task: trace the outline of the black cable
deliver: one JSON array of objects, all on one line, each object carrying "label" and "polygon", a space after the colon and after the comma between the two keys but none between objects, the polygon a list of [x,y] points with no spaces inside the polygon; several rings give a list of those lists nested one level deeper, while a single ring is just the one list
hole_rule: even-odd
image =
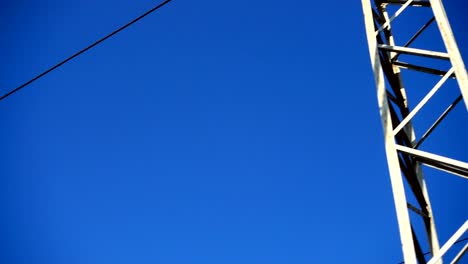
[{"label": "black cable", "polygon": [[161,3],[124,25],[86,47],[64,60],[58,63],[52,67],[33,78],[14,89],[8,92],[0,97],[0,101],[3,100],[37,80],[43,77],[54,70],[75,58],[101,43],[106,40],[115,35],[121,31],[127,28],[138,21],[172,1],[173,0],[166,0]]}]

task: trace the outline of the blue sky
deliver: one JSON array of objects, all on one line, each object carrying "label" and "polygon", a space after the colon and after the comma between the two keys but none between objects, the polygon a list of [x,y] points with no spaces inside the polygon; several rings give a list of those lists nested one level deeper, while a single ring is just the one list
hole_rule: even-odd
[{"label": "blue sky", "polygon": [[[402,260],[395,214],[383,146],[383,140],[361,9],[360,1],[227,1],[174,1],[139,23],[0,103],[0,118],[2,122],[0,159],[2,216],[0,257],[3,263],[117,263],[297,263],[397,263]],[[6,92],[155,5],[155,1],[86,0],[78,1],[23,1],[2,1],[0,12],[2,41],[0,45],[1,68],[0,93]],[[434,203],[444,239],[466,218],[466,182],[431,171]],[[468,34],[461,0],[446,4],[462,54],[468,56]],[[428,146],[438,146],[466,159],[466,153],[450,130],[442,130],[443,144],[428,142]],[[457,125],[457,136],[468,133],[465,116]]]}]

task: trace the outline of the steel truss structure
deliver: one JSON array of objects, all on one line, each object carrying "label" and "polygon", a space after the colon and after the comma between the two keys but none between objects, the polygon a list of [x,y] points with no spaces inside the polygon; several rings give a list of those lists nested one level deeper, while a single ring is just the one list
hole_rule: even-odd
[{"label": "steel truss structure", "polygon": [[[385,147],[403,253],[405,263],[442,263],[443,256],[468,229],[468,220],[452,235],[450,239],[440,246],[426,183],[423,174],[422,166],[427,166],[468,179],[468,163],[424,150],[421,145],[443,121],[456,105],[463,101],[468,108],[468,76],[441,0],[374,0],[362,0],[366,31],[371,61],[377,88],[378,102],[384,133]],[[440,88],[451,79],[455,79],[461,93],[435,120],[422,136],[417,137],[413,119]],[[405,44],[397,44],[395,38],[397,33],[392,31],[392,22],[407,11],[414,8],[428,8],[432,10],[433,17],[427,21]],[[402,70],[421,72],[422,76],[428,74],[440,76],[440,80],[416,105],[413,109],[409,109]],[[413,42],[435,22],[439,31],[446,50],[442,52],[429,49],[423,49],[412,47]],[[448,69],[441,69],[421,64],[421,56],[427,59],[445,61],[450,65]],[[422,221],[425,230],[422,235],[415,232],[414,218]],[[468,242],[451,262],[456,264],[468,250]],[[407,196],[411,192],[417,204],[410,204]],[[413,59],[417,62],[407,62],[399,59],[405,56]],[[430,253],[428,257],[422,249],[430,248]],[[396,12],[390,14],[391,6]]]}]

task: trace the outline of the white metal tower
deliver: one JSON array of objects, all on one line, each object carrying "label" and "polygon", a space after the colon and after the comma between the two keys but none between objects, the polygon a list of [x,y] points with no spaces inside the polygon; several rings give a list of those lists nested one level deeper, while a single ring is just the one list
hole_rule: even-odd
[{"label": "white metal tower", "polygon": [[[362,0],[366,31],[372,67],[377,88],[378,102],[384,133],[385,147],[404,259],[405,263],[442,263],[445,254],[464,234],[468,229],[468,219],[464,222],[458,230],[454,230],[453,234],[448,241],[439,241],[436,224],[433,215],[428,191],[422,167],[425,166],[468,179],[468,163],[449,157],[434,153],[425,149],[423,142],[432,136],[432,132],[444,121],[453,108],[461,102],[468,108],[468,76],[441,0],[374,0]],[[459,87],[459,95],[455,100],[444,107],[445,111],[434,114],[434,120],[429,127],[416,127],[414,119],[440,89],[444,88],[447,82],[453,82]],[[404,43],[398,43],[401,34],[392,27],[393,22],[413,8],[423,8],[428,10],[432,17],[425,23]],[[420,87],[405,86],[406,82],[403,71],[411,71],[420,72],[422,78],[428,74],[440,76],[440,80],[420,98],[406,98],[411,89],[425,90]],[[413,44],[427,29],[432,27],[439,31],[445,50],[436,52],[436,47],[430,48],[431,43],[426,43],[425,48],[416,48]],[[468,249],[468,241],[450,262],[458,263]],[[422,222],[424,232],[416,232],[415,218]],[[412,110],[408,100],[415,103]],[[416,201],[410,204],[409,195]],[[424,249],[429,249],[431,254],[425,254]],[[419,134],[415,132],[426,131]]]}]

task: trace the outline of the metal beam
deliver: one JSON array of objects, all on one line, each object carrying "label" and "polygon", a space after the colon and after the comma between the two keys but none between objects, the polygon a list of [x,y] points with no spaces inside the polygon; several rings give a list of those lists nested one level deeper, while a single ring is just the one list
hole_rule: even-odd
[{"label": "metal beam", "polygon": [[409,154],[414,157],[420,160],[429,166],[453,173],[464,178],[468,178],[468,163],[449,158],[427,152],[399,145],[396,145],[396,150]]},{"label": "metal beam", "polygon": [[[441,76],[443,76],[448,72],[446,71],[440,70],[432,68],[419,65],[412,64],[405,62],[399,61],[395,61],[394,60],[393,65],[400,67],[399,68],[417,71],[430,74]],[[455,79],[455,74],[451,74],[450,78]]]},{"label": "metal beam", "polygon": [[[414,0],[413,2],[412,0],[411,6],[418,7],[430,7],[430,3],[429,1],[419,0]],[[406,0],[381,0],[383,1],[378,1],[379,3],[386,4],[397,4],[402,5],[409,1]]]},{"label": "metal beam", "polygon": [[451,264],[457,264],[468,250],[468,243],[466,243],[464,247],[460,251],[452,261]]},{"label": "metal beam", "polygon": [[439,0],[430,0],[430,1],[435,18],[443,40],[448,53],[452,64],[455,69],[455,74],[456,74],[459,87],[464,98],[465,105],[468,111],[468,75],[462,58],[460,53],[456,42],[444,8],[442,2]]},{"label": "metal beam", "polygon": [[397,46],[393,46],[384,44],[379,44],[378,47],[380,49],[392,52],[407,54],[412,55],[420,56],[438,59],[450,60],[450,57],[448,53],[433,51],[426,50],[422,49],[413,48]]},{"label": "metal beam", "polygon": [[380,60],[377,44],[373,14],[370,0],[362,0],[367,37],[372,67],[374,73],[381,119],[384,132],[385,143],[385,147],[390,175],[391,183],[394,195],[394,201],[397,213],[397,218],[399,225],[402,249],[405,260],[409,263],[416,263],[416,257],[409,215],[407,208],[407,204],[402,176],[401,172],[399,168],[398,154],[396,150],[393,138],[393,129],[385,86],[384,74]]},{"label": "metal beam", "polygon": [[441,248],[439,252],[432,257],[432,259],[426,264],[435,264],[450,248],[468,229],[468,219],[452,236]]}]

